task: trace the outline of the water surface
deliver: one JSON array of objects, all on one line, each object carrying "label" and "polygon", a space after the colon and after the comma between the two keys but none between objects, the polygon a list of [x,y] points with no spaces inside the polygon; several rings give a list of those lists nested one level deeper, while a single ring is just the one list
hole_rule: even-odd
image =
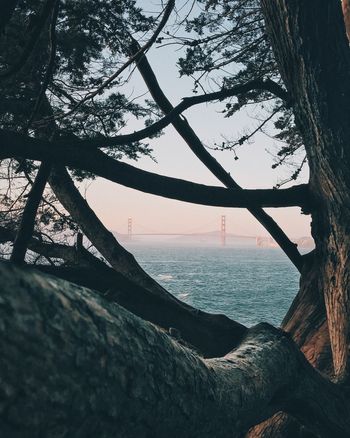
[{"label": "water surface", "polygon": [[298,290],[299,273],[280,249],[274,248],[236,247],[214,247],[198,246],[194,247],[173,245],[146,245],[129,244],[128,248],[135,256],[143,268],[170,292],[180,299],[197,308],[214,313],[222,313],[248,326],[264,321],[277,325],[280,324]]}]

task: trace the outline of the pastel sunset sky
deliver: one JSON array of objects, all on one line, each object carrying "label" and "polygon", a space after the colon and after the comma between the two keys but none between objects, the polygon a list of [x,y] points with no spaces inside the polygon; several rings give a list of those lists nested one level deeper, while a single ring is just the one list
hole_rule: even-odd
[{"label": "pastel sunset sky", "polygon": [[[133,217],[133,232],[201,232],[219,230],[221,215],[226,214],[227,232],[244,235],[268,235],[255,219],[244,209],[228,209],[202,206],[166,199],[127,188],[98,178],[83,189],[89,202],[106,226],[111,230],[126,234],[128,217]],[[271,170],[273,159],[272,154],[278,150],[278,142],[267,135],[260,134],[255,136],[252,144],[242,146],[238,151],[239,160],[235,160],[232,152],[212,152],[215,157],[243,188],[270,188],[293,172],[287,167]],[[157,163],[148,158],[143,158],[131,164],[146,170],[209,185],[222,185],[195,156],[174,129],[170,126],[160,138],[151,142]],[[244,114],[226,119],[221,115],[225,102],[212,105],[201,104],[188,110],[184,115],[205,145],[211,145],[222,142],[224,136],[228,138],[237,138],[247,128],[257,127],[259,115],[254,107]],[[180,102],[181,98],[192,94],[192,80],[188,78],[180,78],[175,64],[178,54],[171,49],[153,47],[148,54],[148,58],[166,95],[174,105]],[[301,214],[299,208],[268,210],[291,238],[310,235],[310,217]],[[127,93],[135,97],[146,93],[146,87],[136,71],[127,86]],[[128,133],[143,127],[142,122],[130,121],[122,133]],[[302,175],[298,183],[305,182],[307,178],[307,169]],[[218,90],[214,83],[211,89]],[[151,99],[147,94],[142,97]]]}]

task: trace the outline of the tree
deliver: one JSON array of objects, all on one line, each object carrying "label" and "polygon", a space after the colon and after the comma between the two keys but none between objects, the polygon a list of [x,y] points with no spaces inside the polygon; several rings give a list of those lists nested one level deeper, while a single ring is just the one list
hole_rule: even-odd
[{"label": "tree", "polygon": [[[38,351],[38,338],[44,343],[49,359],[37,375],[35,369],[42,359],[29,354],[27,375],[21,368],[22,348],[9,349],[8,338],[3,336],[6,355],[0,374],[10,382],[3,397],[6,408],[0,424],[9,436],[24,436],[17,419],[22,411],[29,429],[53,436],[58,426],[64,437],[69,427],[84,437],[95,433],[103,415],[89,417],[99,402],[107,400],[108,408],[103,409],[104,436],[112,436],[117,423],[121,425],[121,436],[163,436],[165,432],[193,436],[240,436],[257,423],[283,411],[250,431],[248,436],[349,436],[348,361],[350,266],[349,260],[350,112],[350,53],[340,1],[253,1],[203,2],[204,12],[187,22],[188,37],[182,40],[189,50],[179,62],[183,74],[196,75],[195,84],[201,87],[201,78],[238,61],[242,67],[237,74],[223,76],[219,91],[187,97],[174,108],[162,91],[144,53],[160,35],[175,4],[170,0],[158,21],[146,16],[131,2],[87,2],[83,14],[77,2],[49,1],[26,3],[5,15],[1,43],[2,128],[0,154],[18,198],[4,198],[9,207],[2,212],[1,242],[15,241],[12,262],[21,263],[28,248],[51,262],[37,268],[108,294],[98,299],[93,292],[7,265],[2,264],[4,326],[17,346],[24,342],[28,321],[40,321],[28,353]],[[282,324],[289,336],[264,324],[249,330],[227,318],[198,312],[175,299],[145,273],[100,222],[76,188],[72,178],[86,178],[93,174],[154,194],[203,204],[246,207],[267,228],[301,273],[300,290]],[[243,190],[210,155],[182,114],[191,105],[232,98],[226,107],[228,116],[253,101],[271,101],[265,123],[277,116],[278,137],[288,142],[279,153],[280,161],[304,146],[310,169],[310,183],[286,189]],[[227,188],[213,188],[145,172],[117,160],[123,154],[136,158],[138,153],[150,153],[149,147],[141,142],[172,123],[199,159],[216,175]],[[276,223],[261,209],[267,206],[283,207],[296,204],[312,216],[312,232],[317,248],[303,257]],[[124,70],[135,61],[159,110],[154,122],[154,104],[136,105],[111,88]],[[69,388],[75,363],[87,369],[98,362],[98,371],[89,388],[73,390],[81,410],[68,413],[63,406],[67,399],[61,388]],[[204,359],[107,301],[115,301],[132,312],[166,330],[174,327],[181,331],[181,342],[203,355]],[[148,118],[144,129],[130,134],[118,134],[125,112]],[[24,403],[13,401],[18,389],[20,384],[37,413],[30,412]],[[80,232],[84,233],[110,266],[84,248]],[[78,233],[75,247],[57,241],[69,228]],[[129,399],[128,383],[139,369],[150,377],[136,384]],[[50,370],[41,394],[32,390],[45,369]],[[146,43],[139,43],[133,34],[151,29],[153,33]],[[58,315],[48,330],[41,329],[53,306]],[[122,409],[110,391],[119,393],[129,409]],[[324,373],[323,377],[308,364],[295,346],[299,347],[311,365]],[[56,198],[69,213],[69,217],[56,207]],[[9,370],[15,368],[22,379],[14,379]],[[126,429],[133,415],[136,429]],[[107,371],[109,358],[117,372]],[[346,24],[349,4],[343,1]],[[125,334],[119,340],[114,324]],[[69,346],[67,353],[60,353],[62,343]],[[72,352],[80,342],[83,346],[75,356]],[[56,334],[57,330],[67,335],[68,342]],[[127,56],[118,68],[114,60]],[[35,217],[40,217],[42,225],[34,227]],[[248,135],[227,147],[245,142]],[[86,90],[85,98],[77,97],[80,90]],[[57,401],[59,418],[52,412]],[[47,181],[54,194],[45,191]],[[17,236],[9,227],[17,224]],[[24,188],[16,178],[25,178]],[[59,355],[61,368],[54,364]],[[147,341],[156,348],[150,352]],[[27,289],[34,291],[27,300]],[[65,265],[52,262],[64,259]],[[42,288],[49,294],[44,300]],[[165,396],[170,387],[173,396]],[[74,320],[78,329],[74,336]],[[98,68],[103,59],[103,71]]]}]

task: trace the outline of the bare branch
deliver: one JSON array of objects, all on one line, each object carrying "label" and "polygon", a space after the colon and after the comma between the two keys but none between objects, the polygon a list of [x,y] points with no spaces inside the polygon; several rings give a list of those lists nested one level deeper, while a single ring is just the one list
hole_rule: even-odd
[{"label": "bare branch", "polygon": [[[186,142],[192,151],[211,172],[227,187],[235,189],[242,189],[236,182],[204,147],[201,141],[186,120],[178,115],[172,121],[174,127]],[[303,260],[296,246],[288,237],[275,221],[264,211],[256,207],[248,209],[251,213],[265,228],[271,235],[279,245],[300,272],[302,268]],[[137,66],[150,91],[153,98],[165,114],[170,114],[175,110],[163,92],[151,67],[144,54],[139,60]],[[138,44],[135,40],[131,50],[137,51]],[[275,85],[270,83],[272,89]]]},{"label": "bare branch", "polygon": [[73,181],[66,170],[63,166],[54,166],[49,179],[49,183],[57,198],[70,215],[79,225],[81,229],[94,246],[111,265],[115,271],[130,279],[153,293],[168,294],[162,286],[161,286],[146,273],[137,262],[131,253],[130,253],[119,243],[115,237],[102,223],[75,186]]},{"label": "bare branch", "polygon": [[0,131],[0,159],[18,156],[40,161],[47,160],[85,170],[114,182],[151,194],[197,204],[214,206],[247,208],[252,207],[276,207],[299,206],[304,207],[309,203],[307,185],[301,185],[282,190],[268,189],[249,190],[237,189],[227,189],[220,187],[208,186],[170,177],[160,175],[138,169],[130,165],[111,158],[99,150],[88,150],[59,143],[45,141],[6,131]]},{"label": "bare branch", "polygon": [[167,111],[165,116],[153,124],[145,128],[130,134],[120,135],[113,137],[98,136],[96,139],[80,140],[79,143],[85,147],[112,147],[142,140],[157,133],[172,123],[186,110],[192,106],[213,101],[220,101],[225,99],[231,97],[254,90],[264,90],[275,94],[277,93],[285,99],[287,98],[287,93],[277,84],[270,80],[261,80],[259,79],[240,84],[228,89],[223,89],[217,92],[184,98],[181,103]]},{"label": "bare branch", "polygon": [[10,260],[17,263],[23,263],[29,242],[31,238],[34,228],[37,210],[51,169],[51,165],[47,162],[43,162],[40,167],[37,174],[33,185],[30,191],[22,216],[20,226],[18,230]]}]

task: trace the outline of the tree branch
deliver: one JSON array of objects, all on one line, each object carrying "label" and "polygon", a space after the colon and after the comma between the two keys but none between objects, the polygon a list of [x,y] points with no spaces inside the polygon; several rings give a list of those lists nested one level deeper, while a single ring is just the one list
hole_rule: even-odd
[{"label": "tree branch", "polygon": [[117,272],[148,290],[153,294],[169,295],[167,291],[148,275],[137,262],[133,255],[123,248],[112,233],[107,229],[99,219],[75,186],[73,181],[66,170],[63,166],[55,166],[52,171],[49,181],[50,185],[56,196],[62,205],[79,225],[82,231],[95,247]]},{"label": "tree branch", "polygon": [[29,242],[33,233],[37,211],[39,205],[42,198],[42,195],[46,185],[47,179],[50,173],[51,167],[51,162],[46,161],[41,164],[31,189],[29,193],[27,201],[23,211],[20,224],[14,244],[10,260],[15,263],[23,263]]},{"label": "tree branch", "polygon": [[[236,189],[242,189],[232,177],[211,155],[206,149],[187,121],[179,116],[174,117],[172,122],[175,128],[185,141],[193,152],[201,161],[226,187]],[[249,209],[250,213],[260,222],[275,240],[300,272],[302,268],[303,262],[302,258],[296,246],[272,218],[266,212],[259,208],[254,207]],[[137,66],[153,98],[164,113],[170,115],[175,110],[163,92],[151,67],[145,55],[139,57]],[[271,90],[281,88],[281,93],[286,93],[280,86],[269,80],[265,81],[269,84]],[[133,39],[132,52],[137,52],[138,48],[138,43]]]},{"label": "tree branch", "polygon": [[40,161],[49,159],[62,164],[88,171],[114,182],[148,193],[181,201],[210,206],[233,207],[245,208],[250,207],[280,207],[299,206],[304,207],[309,203],[307,185],[301,185],[279,190],[271,189],[244,190],[240,189],[228,189],[204,185],[164,176],[138,169],[132,166],[109,157],[105,154],[98,150],[88,150],[63,144],[41,140],[6,131],[0,131],[0,159],[18,156]]},{"label": "tree branch", "polygon": [[[117,303],[141,318],[151,322],[168,331],[173,327],[179,332],[184,343],[188,344],[205,357],[216,357],[225,355],[235,347],[241,341],[247,330],[244,326],[223,315],[213,314],[198,310],[174,297],[164,289],[160,292],[153,288],[141,286],[138,281],[124,275],[108,266],[84,248],[78,251],[72,246],[54,243],[48,243],[32,238],[28,245],[29,249],[45,257],[63,259],[67,265],[63,266],[35,265],[36,269],[77,284],[97,291],[109,301]],[[15,232],[0,226],[0,243],[10,242],[14,240]]]},{"label": "tree branch", "polygon": [[[168,111],[164,111],[166,115],[158,121],[147,127],[129,134],[120,135],[113,137],[109,137],[99,136],[94,139],[81,140],[77,140],[81,146],[88,148],[105,147],[113,147],[142,140],[151,136],[157,133],[169,125],[175,122],[184,111],[195,105],[219,100],[220,101],[228,97],[233,97],[252,90],[265,90],[275,94],[279,89],[279,95],[287,99],[287,93],[280,86],[269,79],[265,80],[259,79],[250,81],[233,87],[228,89],[223,89],[219,91],[202,95],[183,98],[180,104],[174,107],[168,107]],[[141,65],[147,62],[144,56],[141,55],[138,65],[141,72]],[[139,48],[135,55],[140,52]],[[154,91],[150,90],[152,95]]]},{"label": "tree branch", "polygon": [[[291,414],[322,438],[350,436],[350,412],[349,399],[342,389],[326,380],[314,370],[287,335],[267,324],[260,324],[250,330],[237,348],[222,358],[204,360],[163,333],[115,304],[108,303],[92,291],[28,269],[20,269],[5,263],[0,263],[0,274],[2,288],[0,312],[0,347],[3,354],[0,369],[0,378],[7,383],[2,395],[3,413],[0,418],[0,427],[8,436],[35,435],[39,429],[44,436],[59,435],[114,437],[116,432],[126,438],[153,436],[181,437],[186,438],[214,436],[218,438],[241,437],[253,426],[281,409]],[[71,399],[78,408],[72,409]]]}]

